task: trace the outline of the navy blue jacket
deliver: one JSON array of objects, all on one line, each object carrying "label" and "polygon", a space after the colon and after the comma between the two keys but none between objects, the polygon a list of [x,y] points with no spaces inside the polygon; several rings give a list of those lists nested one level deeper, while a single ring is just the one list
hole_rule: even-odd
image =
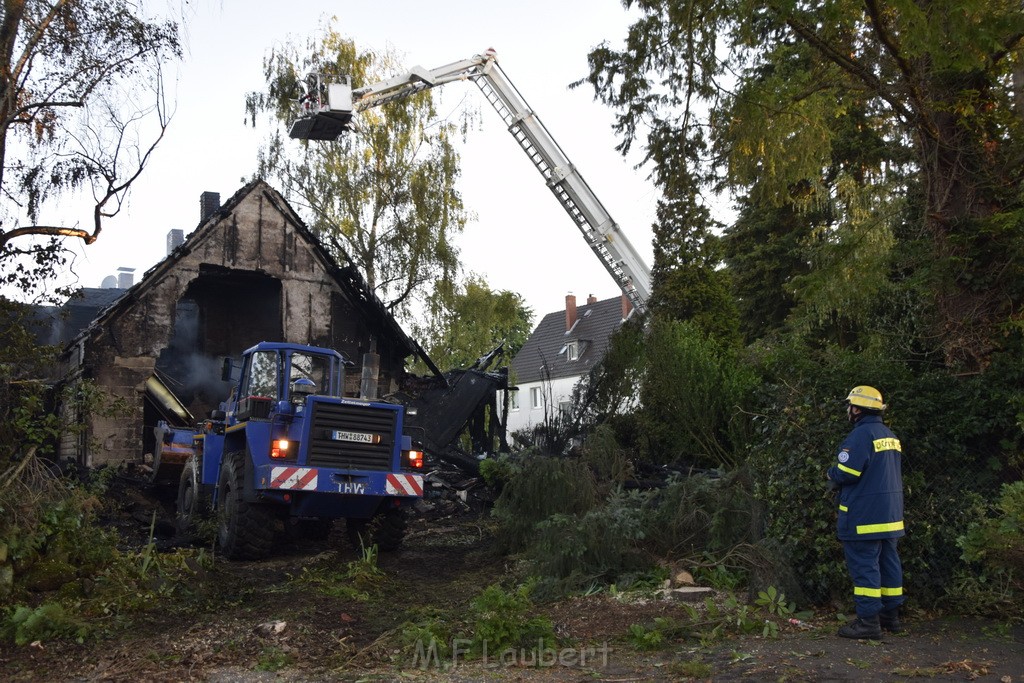
[{"label": "navy blue jacket", "polygon": [[827,471],[827,477],[840,486],[837,531],[840,540],[871,540],[904,536],[902,475],[901,470],[901,444],[893,433],[882,421],[881,416],[868,414],[860,418],[840,447],[836,463]]}]

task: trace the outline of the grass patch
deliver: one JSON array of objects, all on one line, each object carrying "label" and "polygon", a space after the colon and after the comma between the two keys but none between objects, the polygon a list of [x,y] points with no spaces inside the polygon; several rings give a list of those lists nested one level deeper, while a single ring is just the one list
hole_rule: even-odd
[{"label": "grass patch", "polygon": [[294,664],[294,657],[277,646],[264,647],[260,652],[256,666],[257,671],[276,672]]},{"label": "grass patch", "polygon": [[334,567],[333,558],[303,568],[296,581],[313,587],[322,594],[333,597],[362,602],[368,602],[374,594],[378,593],[385,583],[387,578],[386,574],[377,564],[377,545],[363,549],[357,559],[350,561],[342,568]]},{"label": "grass patch", "polygon": [[703,680],[708,679],[715,673],[714,668],[709,664],[699,659],[684,661],[678,661],[670,663],[667,668],[669,672],[674,676],[682,678],[697,679]]}]

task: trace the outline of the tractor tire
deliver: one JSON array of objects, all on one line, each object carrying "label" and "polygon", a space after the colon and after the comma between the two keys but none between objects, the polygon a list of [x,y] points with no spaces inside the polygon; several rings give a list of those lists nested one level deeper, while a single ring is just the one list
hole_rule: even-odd
[{"label": "tractor tire", "polygon": [[209,497],[205,494],[201,483],[200,466],[195,456],[191,456],[186,462],[179,479],[175,524],[177,535],[184,537],[194,537],[198,531],[199,522],[206,517],[209,509]]},{"label": "tractor tire", "polygon": [[246,453],[238,451],[226,455],[221,465],[219,480],[217,542],[222,553],[229,559],[261,559],[269,555],[274,546],[275,531],[280,521],[270,506],[244,501]]},{"label": "tractor tire", "polygon": [[371,519],[347,519],[347,530],[350,542],[359,553],[365,549],[375,544],[380,552],[390,552],[396,550],[402,545],[407,529],[407,518],[404,508],[389,508],[378,513]]}]

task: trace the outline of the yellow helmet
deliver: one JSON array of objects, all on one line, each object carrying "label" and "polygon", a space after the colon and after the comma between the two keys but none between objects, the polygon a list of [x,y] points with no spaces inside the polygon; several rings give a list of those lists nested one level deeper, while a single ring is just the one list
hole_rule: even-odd
[{"label": "yellow helmet", "polygon": [[869,386],[861,385],[853,388],[847,397],[847,401],[852,405],[872,410],[880,411],[885,410],[886,406],[883,402],[882,394],[876,389]]}]

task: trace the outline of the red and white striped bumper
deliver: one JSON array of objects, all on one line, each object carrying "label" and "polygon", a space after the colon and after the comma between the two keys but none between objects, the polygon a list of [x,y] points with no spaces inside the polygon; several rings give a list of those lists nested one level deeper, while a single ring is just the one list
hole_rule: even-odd
[{"label": "red and white striped bumper", "polygon": [[386,490],[388,494],[407,496],[423,496],[423,479],[422,475],[393,474],[389,473],[386,479]]},{"label": "red and white striped bumper", "polygon": [[316,491],[318,482],[318,470],[314,468],[290,467],[272,467],[271,472],[270,488],[306,491]]},{"label": "red and white striped bumper", "polygon": [[266,490],[327,493],[347,495],[413,497],[422,497],[424,493],[424,476],[419,474],[340,471],[330,468],[274,465],[260,466],[255,480],[257,488]]}]

